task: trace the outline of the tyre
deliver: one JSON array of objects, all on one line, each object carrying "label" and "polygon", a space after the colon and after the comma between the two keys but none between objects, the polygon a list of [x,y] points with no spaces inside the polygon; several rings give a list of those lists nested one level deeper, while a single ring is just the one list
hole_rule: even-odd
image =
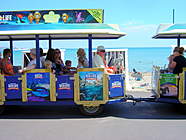
[{"label": "tyre", "polygon": [[103,105],[95,106],[83,106],[83,105],[79,107],[82,114],[89,116],[94,116],[99,115],[103,112],[104,106]]},{"label": "tyre", "polygon": [[0,114],[2,114],[4,112],[5,108],[5,106],[4,105],[0,105]]}]

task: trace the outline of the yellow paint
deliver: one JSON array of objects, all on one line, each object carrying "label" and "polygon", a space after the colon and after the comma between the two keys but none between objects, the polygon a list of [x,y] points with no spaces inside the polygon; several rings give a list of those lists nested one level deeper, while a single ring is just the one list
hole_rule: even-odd
[{"label": "yellow paint", "polygon": [[180,74],[179,88],[179,92],[178,96],[179,100],[181,103],[186,104],[186,100],[184,100],[185,96],[184,90],[185,88],[185,81],[186,79],[184,79],[186,70],[184,67],[183,71],[184,72]]},{"label": "yellow paint", "polygon": [[23,75],[22,76],[22,100],[23,102],[27,102],[28,101],[27,96],[27,87],[26,82],[27,84],[26,74],[25,74]]},{"label": "yellow paint", "polygon": [[81,69],[77,69],[77,72],[92,71],[104,71],[104,68],[79,68]]},{"label": "yellow paint", "polygon": [[50,101],[56,101],[56,78],[54,74],[52,73],[50,73]]},{"label": "yellow paint", "polygon": [[60,15],[59,14],[55,14],[55,12],[54,11],[50,11],[48,14],[44,14],[44,16],[43,17],[46,23],[58,23],[59,19],[60,19]]},{"label": "yellow paint", "polygon": [[43,72],[43,73],[47,72],[51,72],[51,70],[49,69],[34,69],[24,72],[27,73],[38,73]]},{"label": "yellow paint", "polygon": [[2,75],[0,75],[0,105],[3,105],[5,100],[5,94],[4,81],[4,76]]}]

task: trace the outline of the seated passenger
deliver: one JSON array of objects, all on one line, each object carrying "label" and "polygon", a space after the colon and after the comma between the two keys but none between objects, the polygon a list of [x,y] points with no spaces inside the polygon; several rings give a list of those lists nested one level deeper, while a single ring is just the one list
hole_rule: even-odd
[{"label": "seated passenger", "polygon": [[0,61],[2,58],[1,52],[0,51]]},{"label": "seated passenger", "polygon": [[183,69],[183,67],[186,67],[186,59],[183,55],[184,51],[184,48],[183,47],[179,47],[176,51],[175,49],[174,56],[174,57],[171,63],[170,64],[170,68],[174,69],[173,70],[173,73],[176,74],[182,73]]},{"label": "seated passenger", "polygon": [[44,68],[49,69],[55,70],[56,68],[55,64],[54,61],[55,63],[54,56],[54,52],[55,50],[51,48],[51,49],[48,50],[46,58],[44,64]]},{"label": "seated passenger", "polygon": [[66,60],[65,63],[65,67],[63,69],[63,74],[72,74],[76,73],[76,68],[75,67],[71,67],[72,61],[70,60]]},{"label": "seated passenger", "polygon": [[79,48],[77,52],[78,62],[77,68],[88,68],[89,64],[87,58],[86,59],[86,54],[83,48]]},{"label": "seated passenger", "polygon": [[173,73],[173,69],[175,68],[171,68],[171,64],[176,55],[177,50],[178,52],[179,47],[175,47],[173,51],[173,54],[168,57],[169,62],[168,67],[168,72]]},{"label": "seated passenger", "polygon": [[97,48],[97,52],[93,58],[93,67],[100,68],[105,68],[105,73],[109,74],[113,74],[114,72],[114,70],[108,67],[106,63],[105,56],[105,51],[104,46],[98,46]]},{"label": "seated passenger", "polygon": [[9,49],[4,49],[3,54],[3,59],[0,60],[0,65],[1,73],[6,76],[11,76],[15,74],[13,70],[13,68],[12,64],[10,60],[10,58],[12,54],[11,55],[11,50]]},{"label": "seated passenger", "polygon": [[63,60],[61,58],[61,51],[59,49],[55,49],[54,54],[54,60],[56,61],[54,61],[56,68],[55,70],[57,75],[62,74],[63,69],[64,65]]},{"label": "seated passenger", "polygon": [[[24,69],[19,70],[19,73],[22,73],[29,70],[37,68],[36,67],[36,50],[37,49],[34,48],[30,49],[30,56],[32,59],[27,66],[28,67],[22,68]],[[40,62],[40,67],[42,67],[41,60]]]},{"label": "seated passenger", "polygon": [[42,64],[42,68],[44,68],[44,63],[46,58],[45,57],[44,52],[43,54],[43,50],[44,49],[40,48],[40,60]]}]

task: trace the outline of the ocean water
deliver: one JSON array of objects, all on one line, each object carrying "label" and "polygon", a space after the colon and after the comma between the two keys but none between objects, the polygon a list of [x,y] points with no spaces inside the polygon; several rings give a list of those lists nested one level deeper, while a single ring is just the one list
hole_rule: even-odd
[{"label": "ocean water", "polygon": [[[123,47],[125,48],[120,47],[119,49],[128,49],[128,59],[129,71],[132,71],[134,67],[137,71],[144,72],[150,72],[152,71],[152,67],[153,65],[157,65],[161,67],[167,66],[168,62],[168,57],[171,53],[172,49],[171,47],[151,47],[153,48],[147,47],[135,47],[137,48],[129,47],[130,48]],[[66,49],[65,47],[65,51],[64,61],[67,60],[72,60],[72,65],[76,67],[77,65],[77,54],[76,56],[77,49]],[[22,65],[23,61],[23,55],[22,51],[24,50],[16,50],[13,55],[14,59],[14,65]],[[88,53],[88,49],[85,49],[86,53],[87,55]],[[0,51],[2,52],[2,48]],[[63,49],[64,49],[64,48],[60,48]]]}]

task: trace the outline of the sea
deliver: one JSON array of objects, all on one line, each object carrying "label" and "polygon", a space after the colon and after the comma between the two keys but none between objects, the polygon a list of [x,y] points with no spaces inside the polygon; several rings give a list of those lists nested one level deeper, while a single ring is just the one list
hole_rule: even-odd
[{"label": "sea", "polygon": [[[135,67],[136,71],[143,72],[151,72],[152,70],[153,65],[159,66],[163,68],[167,67],[168,61],[168,57],[171,53],[172,52],[172,48],[170,47],[118,47],[117,49],[128,49],[128,62],[129,72],[132,72]],[[72,62],[72,66],[77,66],[77,57],[76,53],[78,48],[59,48],[65,50],[64,57],[64,61],[67,60],[71,60]],[[26,51],[24,50],[14,50],[13,56],[14,60],[14,65],[18,66],[22,66],[23,62],[23,51]],[[87,55],[88,53],[88,49],[85,49],[86,53]],[[1,48],[0,49],[1,54],[3,50],[2,48]],[[111,48],[109,48],[109,49],[113,49]],[[113,48],[114,49],[116,49],[117,48]]]}]

